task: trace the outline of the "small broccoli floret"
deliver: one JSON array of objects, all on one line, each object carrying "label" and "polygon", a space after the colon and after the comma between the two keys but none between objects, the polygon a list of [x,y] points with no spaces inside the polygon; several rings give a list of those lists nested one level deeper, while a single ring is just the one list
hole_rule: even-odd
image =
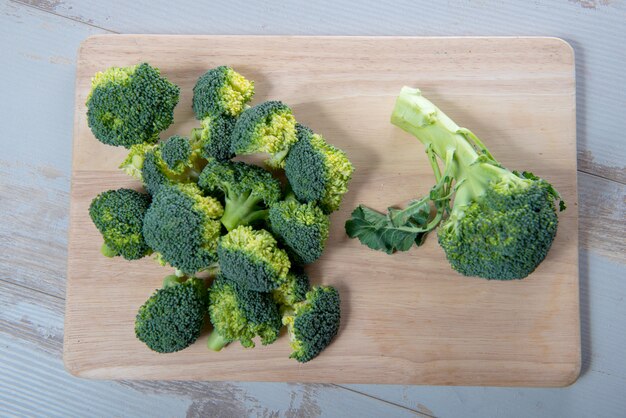
[{"label": "small broccoli floret", "polygon": [[327,144],[323,138],[306,127],[298,125],[298,142],[290,150],[285,161],[285,173],[296,197],[301,201],[310,202],[318,202],[319,206],[327,213],[333,212],[339,208],[343,196],[347,191],[348,182],[351,178],[354,168],[343,151],[331,145]]},{"label": "small broccoli floret", "polygon": [[307,292],[310,290],[310,283],[309,278],[302,269],[295,269],[288,272],[286,279],[278,288],[274,289],[271,293],[274,300],[283,310],[292,308],[297,302],[301,302],[305,300]]},{"label": "small broccoli floret", "polygon": [[141,181],[148,192],[152,195],[156,194],[163,185],[169,185],[177,183],[187,183],[196,181],[206,162],[200,155],[200,150],[185,137],[175,135],[158,144],[140,144],[132,146],[127,157],[119,167],[125,172]]},{"label": "small broccoli floret", "polygon": [[105,144],[130,148],[133,144],[148,143],[155,143],[158,139],[158,134],[173,122],[173,111],[179,99],[179,88],[160,75],[160,71],[146,63],[133,66],[120,68],[112,67],[103,72],[96,73],[92,80],[92,87],[86,102],[88,123],[95,137]]},{"label": "small broccoli floret", "polygon": [[266,219],[268,214],[268,207],[279,200],[281,193],[280,183],[268,172],[260,167],[242,162],[221,162],[213,160],[206,165],[200,176],[198,184],[208,193],[214,195],[223,195],[225,202],[224,215],[221,220],[222,224],[230,231],[240,225],[247,225],[256,221]]},{"label": "small broccoli floret", "polygon": [[221,230],[219,219],[223,212],[222,206],[215,198],[203,196],[201,191],[194,183],[188,183],[162,187],[156,195],[144,218],[143,233],[146,241],[153,250],[159,253],[159,257],[163,260],[184,273],[190,275],[213,266],[217,259],[217,244]]},{"label": "small broccoli floret", "polygon": [[243,155],[261,153],[266,153],[272,156],[267,162],[270,167],[279,168],[284,166],[284,159],[290,148],[296,141],[296,122],[288,105],[278,101],[268,101],[245,110],[236,122],[232,135],[231,142],[232,152],[237,155]]},{"label": "small broccoli floret", "polygon": [[201,121],[202,128],[193,128],[191,136],[191,140],[197,144],[203,158],[208,159],[214,158],[219,161],[225,161],[231,159],[234,155],[231,150],[231,136],[235,123],[235,118],[227,116],[211,116],[204,117]]},{"label": "small broccoli floret", "polygon": [[281,318],[277,307],[269,294],[248,290],[239,283],[220,276],[213,282],[209,292],[209,316],[214,328],[208,339],[207,345],[210,350],[219,351],[227,344],[238,340],[245,347],[250,348],[255,346],[253,339],[259,335],[263,345],[272,344],[278,337],[281,326]]},{"label": "small broccoli floret", "polygon": [[254,230],[248,226],[239,226],[220,239],[217,251],[219,264],[221,272],[227,279],[239,282],[248,289],[261,292],[268,292],[276,288],[285,281],[291,265],[287,253],[277,247],[277,242],[271,234],[264,230]]},{"label": "small broccoli floret", "polygon": [[165,278],[161,289],[159,289],[140,307],[135,320],[135,334],[138,339],[146,344],[151,350],[161,353],[169,353],[181,350],[195,342],[204,327],[207,307],[207,292],[203,281],[196,278],[190,278],[183,282],[184,278],[172,275]]},{"label": "small broccoli floret", "polygon": [[292,259],[300,264],[312,263],[322,255],[329,232],[329,217],[313,202],[301,204],[291,195],[283,201],[277,202],[270,208],[269,219],[272,231],[279,241],[287,247]]},{"label": "small broccoli floret", "polygon": [[283,324],[287,325],[292,351],[290,357],[300,362],[307,362],[315,357],[328,346],[339,330],[340,322],[340,299],[338,291],[330,286],[317,286],[307,293],[304,301],[295,304],[292,310],[285,313],[282,320]]},{"label": "small broccoli floret", "polygon": [[142,232],[143,220],[151,201],[150,196],[130,189],[123,189],[111,190],[102,193],[92,200],[89,210],[90,217],[103,237],[104,241],[101,251],[107,257],[121,256],[128,260],[139,259],[152,252],[145,241]]},{"label": "small broccoli floret", "polygon": [[193,90],[193,98],[192,107],[197,119],[201,120],[209,116],[217,116],[222,115],[234,117],[238,116],[242,111],[245,105],[252,97],[254,93],[254,83],[246,79],[231,68],[226,66],[222,66],[209,70],[199,78]]}]

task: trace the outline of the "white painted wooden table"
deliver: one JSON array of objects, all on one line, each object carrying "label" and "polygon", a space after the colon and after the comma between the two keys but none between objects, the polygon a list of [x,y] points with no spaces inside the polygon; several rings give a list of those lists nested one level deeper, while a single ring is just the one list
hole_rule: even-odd
[{"label": "white painted wooden table", "polygon": [[[518,1],[475,0],[370,2],[343,0],[227,3],[215,6],[198,1],[166,2],[162,1],[106,2],[67,0],[0,1],[0,50],[3,56],[0,68],[0,216],[0,416],[83,416],[164,417],[193,416],[220,417],[370,416],[515,417],[626,417],[626,243],[626,139],[626,49],[626,2],[618,0]],[[382,385],[323,385],[274,383],[114,382],[78,380],[64,371],[61,358],[62,346],[73,98],[76,51],[83,38],[96,33],[383,35],[555,35],[570,41],[576,52],[577,80],[581,298],[583,367],[579,381],[566,389],[540,389],[396,386]]]}]

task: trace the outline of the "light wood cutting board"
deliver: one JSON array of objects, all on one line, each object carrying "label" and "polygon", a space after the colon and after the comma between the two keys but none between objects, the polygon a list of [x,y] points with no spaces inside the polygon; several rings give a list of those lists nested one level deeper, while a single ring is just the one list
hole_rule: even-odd
[{"label": "light wood cutting board", "polygon": [[[64,354],[65,365],[72,374],[90,378],[279,381],[457,385],[560,386],[573,382],[579,374],[580,362],[574,58],[571,46],[554,38],[285,37],[104,35],[89,38],[81,45],[77,69],[75,120]],[[333,284],[342,295],[342,324],[339,336],[319,357],[304,365],[289,359],[288,337],[284,335],[273,345],[249,350],[236,343],[217,353],[205,349],[206,332],[190,349],[167,355],[153,353],[133,337],[135,311],[171,271],[149,258],[132,262],[100,256],[101,238],[87,215],[90,200],[105,189],[141,186],[116,169],[126,151],[98,143],[87,126],[84,105],[93,73],[111,66],[126,66],[144,61],[157,67],[182,90],[173,125],[163,136],[186,134],[196,125],[191,109],[192,88],[197,78],[210,67],[227,64],[257,83],[254,103],[277,98],[291,105],[298,120],[306,124],[346,151],[357,169],[340,211],[333,214],[329,244],[322,258],[307,269],[314,283]],[[395,97],[403,85],[417,87],[460,125],[472,129],[507,168],[533,171],[554,184],[568,202],[568,210],[560,215],[559,233],[547,258],[533,274],[522,281],[502,282],[463,277],[451,270],[433,234],[422,248],[391,256],[370,250],[344,235],[344,222],[359,202],[381,210],[427,193],[435,180],[420,142],[388,123]]]}]

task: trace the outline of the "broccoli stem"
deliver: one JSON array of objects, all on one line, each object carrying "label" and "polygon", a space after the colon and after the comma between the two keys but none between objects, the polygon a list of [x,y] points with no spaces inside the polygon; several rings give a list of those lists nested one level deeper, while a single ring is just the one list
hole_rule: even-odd
[{"label": "broccoli stem", "polygon": [[208,349],[215,351],[220,351],[223,347],[229,343],[226,339],[225,339],[215,330],[213,330],[210,334],[207,341],[207,345]]},{"label": "broccoli stem", "polygon": [[184,281],[184,277],[178,276],[174,274],[175,275],[169,275],[164,278],[163,281],[162,287],[165,288],[172,287],[180,284]]},{"label": "broccoli stem", "polygon": [[100,250],[103,255],[109,258],[112,258],[118,255],[118,253],[116,252],[105,243],[103,243]]},{"label": "broccoli stem", "polygon": [[252,194],[245,194],[233,198],[227,197],[225,204],[224,213],[221,219],[222,224],[230,231],[240,225],[246,225],[257,220],[266,218],[268,211],[259,209],[257,206],[261,199]]}]

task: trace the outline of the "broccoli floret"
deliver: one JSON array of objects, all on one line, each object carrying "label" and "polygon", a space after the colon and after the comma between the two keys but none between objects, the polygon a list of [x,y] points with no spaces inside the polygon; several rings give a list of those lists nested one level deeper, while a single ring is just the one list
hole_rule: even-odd
[{"label": "broccoli floret", "polygon": [[214,195],[223,195],[225,203],[224,215],[221,220],[222,224],[230,231],[240,225],[247,225],[258,220],[263,220],[267,218],[269,206],[279,200],[281,193],[280,183],[268,172],[260,167],[242,162],[220,162],[212,159],[206,166],[200,176],[198,184],[208,193]]},{"label": "broccoli floret", "polygon": [[288,105],[278,101],[268,101],[245,110],[238,119],[233,130],[231,141],[231,149],[234,154],[239,155],[262,153],[270,154],[271,158],[266,162],[270,167],[279,168],[284,167],[284,160],[290,148],[296,141],[296,122]]},{"label": "broccoli floret", "polygon": [[254,230],[248,226],[239,226],[220,238],[217,251],[219,264],[221,272],[227,279],[239,282],[248,289],[261,292],[268,292],[276,288],[285,281],[291,265],[289,258],[285,251],[277,247],[277,242],[271,234],[264,230]]},{"label": "broccoli floret", "polygon": [[128,260],[139,259],[152,252],[144,239],[142,232],[143,220],[151,201],[150,196],[130,189],[123,189],[111,190],[102,193],[92,200],[89,209],[90,216],[95,225],[102,235],[104,242],[101,248],[102,254],[108,257],[121,256]]},{"label": "broccoli floret", "polygon": [[106,144],[128,148],[135,144],[146,143],[155,143],[158,139],[158,134],[169,126],[173,121],[173,111],[179,99],[179,88],[160,75],[160,71],[146,63],[133,66],[120,68],[112,67],[103,72],[96,73],[92,80],[92,86],[86,102],[88,123],[95,137],[100,141]]},{"label": "broccoli floret", "polygon": [[286,279],[278,288],[274,289],[271,293],[274,300],[282,309],[288,309],[293,307],[297,302],[301,302],[305,300],[307,292],[310,290],[310,283],[309,278],[302,269],[295,269],[288,272]]},{"label": "broccoli floret", "polygon": [[193,98],[192,107],[197,119],[201,120],[209,116],[217,116],[222,115],[236,117],[241,113],[245,105],[252,97],[254,93],[254,83],[246,79],[231,68],[226,66],[222,66],[209,70],[199,78],[193,90]]},{"label": "broccoli floret", "polygon": [[316,201],[322,209],[327,213],[333,212],[339,208],[343,196],[347,191],[348,182],[351,178],[354,168],[343,151],[331,145],[327,144],[321,136],[312,132],[309,128],[299,125],[297,130],[298,134],[298,140],[290,150],[285,161],[285,173],[296,197],[301,201],[310,202]]},{"label": "broccoli floret", "polygon": [[[357,208],[352,219],[346,223],[346,230],[351,237],[358,236],[361,242],[373,248],[392,252],[395,244],[393,240],[427,233],[439,226],[438,235],[440,244],[453,268],[464,275],[500,280],[521,279],[530,274],[544,259],[555,237],[558,223],[555,202],[561,197],[548,182],[530,173],[511,172],[498,163],[479,138],[470,131],[460,127],[432,103],[421,95],[418,89],[403,87],[392,114],[392,123],[415,136],[425,145],[437,182],[428,196],[413,202],[405,209],[392,209],[386,216],[365,208]],[[421,208],[426,208],[424,216],[417,218],[413,215]],[[428,217],[430,204],[436,208],[435,215]],[[441,160],[444,168],[442,173],[437,159]],[[408,245],[397,249],[407,250],[412,246]],[[358,213],[367,213],[367,220]],[[566,208],[561,200],[560,209]]]},{"label": "broccoli floret", "polygon": [[146,344],[151,350],[161,353],[169,353],[181,350],[195,342],[204,327],[207,307],[207,295],[206,288],[202,280],[195,278],[190,278],[183,282],[184,278],[173,275],[165,277],[162,289],[158,289],[139,309],[135,321],[135,334],[138,339]]},{"label": "broccoli floret", "polygon": [[283,201],[278,202],[271,206],[269,213],[269,219],[272,231],[279,241],[286,246],[292,258],[299,264],[306,264],[314,262],[322,255],[329,232],[329,217],[313,202],[301,204],[293,196],[289,196]]},{"label": "broccoli floret", "polygon": [[281,326],[281,318],[277,306],[272,300],[270,294],[248,290],[237,282],[218,276],[211,286],[209,293],[209,316],[214,328],[208,339],[207,345],[210,350],[219,351],[228,343],[238,340],[245,347],[250,348],[255,346],[253,339],[259,335],[263,345],[272,344],[278,337]]},{"label": "broccoli floret", "polygon": [[132,146],[127,157],[120,166],[123,171],[141,181],[148,192],[152,195],[156,194],[163,185],[169,185],[177,183],[187,183],[197,181],[200,172],[205,165],[206,161],[200,157],[200,149],[196,148],[196,143],[192,143],[185,137],[175,135],[160,143],[156,144],[140,144]]},{"label": "broccoli floret", "polygon": [[330,286],[317,286],[307,293],[304,301],[295,304],[292,310],[285,313],[282,320],[283,324],[287,325],[292,351],[290,357],[300,362],[307,362],[315,357],[328,346],[339,330],[340,322],[340,299],[338,291]]},{"label": "broccoli floret", "polygon": [[143,232],[146,242],[154,251],[158,252],[161,259],[186,274],[190,275],[213,266],[217,259],[217,244],[221,230],[219,219],[223,212],[222,206],[216,198],[203,196],[201,190],[193,183],[188,183],[162,187],[156,195],[144,218]]},{"label": "broccoli floret", "polygon": [[231,159],[234,155],[231,150],[231,136],[235,123],[235,118],[227,116],[207,116],[201,120],[202,128],[193,128],[191,136],[191,140],[196,143],[201,152],[201,156],[206,159],[214,158],[219,161],[225,161]]}]

